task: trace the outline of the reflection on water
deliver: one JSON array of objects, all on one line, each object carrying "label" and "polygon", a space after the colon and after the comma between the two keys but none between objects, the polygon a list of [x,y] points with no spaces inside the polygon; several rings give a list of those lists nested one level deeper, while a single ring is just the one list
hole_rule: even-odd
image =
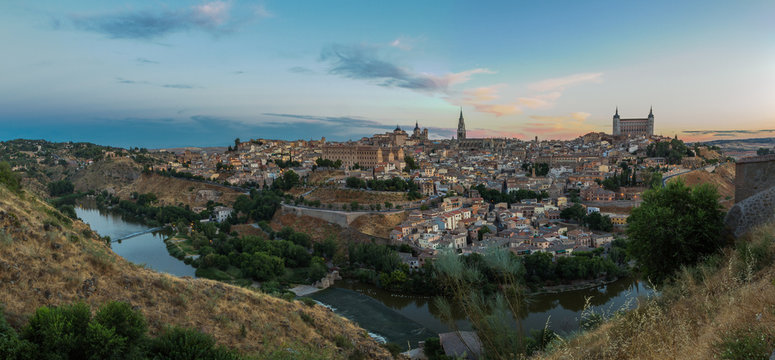
[{"label": "reflection on water", "polygon": [[[409,296],[393,294],[371,285],[345,280],[336,283],[335,287],[313,294],[311,297],[334,308],[337,313],[356,322],[367,330],[385,337],[387,341],[394,342],[406,348],[408,342],[415,348],[418,341],[443,332],[453,331],[450,327],[441,321],[438,309],[434,305],[432,297]],[[578,329],[581,313],[588,299],[591,307],[595,312],[609,314],[621,309],[629,309],[637,305],[638,298],[642,298],[652,294],[652,290],[639,280],[627,278],[609,284],[586,289],[554,294],[533,295],[526,300],[521,318],[521,325],[527,334],[532,329],[542,329],[549,321],[549,327],[560,333],[567,333]],[[460,311],[453,313],[458,329],[471,330],[471,326]]]},{"label": "reflection on water", "polygon": [[[179,260],[170,256],[163,241],[164,237],[160,232],[144,234],[111,244],[113,251],[131,262],[138,264],[144,264],[157,271],[179,276],[189,276],[194,277],[195,269]],[[109,236],[114,240],[130,234],[150,229],[151,228],[145,225],[126,221],[119,216],[91,208],[86,208],[78,206],[75,214],[101,236]]]}]

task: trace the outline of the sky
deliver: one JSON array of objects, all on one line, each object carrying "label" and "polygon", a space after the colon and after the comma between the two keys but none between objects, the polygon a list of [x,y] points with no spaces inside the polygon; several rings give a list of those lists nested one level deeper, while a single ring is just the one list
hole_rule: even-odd
[{"label": "sky", "polygon": [[610,132],[615,107],[622,118],[645,117],[653,105],[656,133],[692,141],[775,136],[775,2],[771,0],[721,1],[301,1],[192,1],[2,0],[0,8],[0,139],[41,138],[53,141],[84,141],[123,147],[225,146],[237,138],[250,138],[355,140],[394,129],[397,125],[410,132],[418,122],[435,139],[454,137],[461,107],[470,137],[571,139],[592,131]]}]

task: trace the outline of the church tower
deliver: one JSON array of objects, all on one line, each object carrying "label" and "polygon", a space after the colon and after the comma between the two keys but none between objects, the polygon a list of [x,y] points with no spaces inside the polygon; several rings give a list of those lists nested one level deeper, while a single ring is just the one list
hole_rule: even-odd
[{"label": "church tower", "polygon": [[613,134],[614,136],[621,135],[620,126],[620,117],[618,113],[618,107],[617,105],[615,114],[613,117]]},{"label": "church tower", "polygon": [[463,115],[462,112],[462,107],[461,107],[458,125],[457,134],[457,139],[460,140],[465,140],[466,138],[466,133]]},{"label": "church tower", "polygon": [[650,112],[648,116],[648,135],[650,136],[654,134],[654,122],[653,107],[651,107],[650,110]]}]

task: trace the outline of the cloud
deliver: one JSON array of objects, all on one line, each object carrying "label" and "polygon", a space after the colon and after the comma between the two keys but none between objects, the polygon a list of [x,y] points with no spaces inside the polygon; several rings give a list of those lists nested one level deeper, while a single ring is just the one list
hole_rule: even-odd
[{"label": "cloud", "polygon": [[314,73],[314,71],[308,68],[300,66],[296,66],[289,68],[288,71],[293,73],[300,74],[310,74]]},{"label": "cloud", "polygon": [[111,38],[122,39],[139,39],[146,40],[158,38],[177,32],[197,30],[218,34],[224,34],[232,31],[239,25],[252,19],[269,16],[267,11],[254,11],[252,14],[235,19],[230,15],[232,7],[231,1],[213,1],[183,9],[156,11],[126,11],[109,14],[89,15],[73,15],[69,17],[70,22],[78,29],[102,34]]},{"label": "cloud", "polygon": [[[312,123],[333,126],[343,126],[359,128],[368,128],[384,130],[393,130],[392,126],[383,124],[373,120],[370,120],[357,117],[332,117],[307,115],[276,113],[265,113],[262,115],[291,119],[306,123]],[[287,123],[282,123],[264,122],[267,124],[285,124]]]},{"label": "cloud", "polygon": [[139,57],[135,59],[138,63],[147,64],[159,64],[159,62],[151,60],[146,58]]},{"label": "cloud", "polygon": [[580,73],[558,78],[547,79],[528,85],[528,88],[534,91],[541,92],[546,92],[559,90],[559,92],[569,87],[588,82],[598,82],[602,81],[602,73]]},{"label": "cloud", "polygon": [[403,88],[432,93],[446,92],[451,85],[467,82],[475,74],[494,73],[488,69],[479,68],[465,71],[458,73],[449,73],[442,75],[423,73],[417,73],[407,68],[399,66],[386,59],[381,58],[376,47],[363,45],[348,45],[334,44],[324,48],[321,52],[320,60],[329,64],[329,73],[353,79],[375,80],[379,86]]},{"label": "cloud", "polygon": [[151,82],[145,81],[138,81],[116,77],[116,81],[121,84],[135,85],[139,84],[140,85],[146,85],[157,86],[165,88],[176,89],[192,89],[200,87],[188,84],[156,84]]},{"label": "cloud", "polygon": [[182,89],[191,89],[195,88],[195,86],[186,84],[164,84],[160,86],[165,88]]},{"label": "cloud", "polygon": [[582,134],[593,131],[597,131],[596,127],[585,122],[591,114],[584,112],[575,112],[567,115],[555,116],[546,116],[534,115],[529,118],[533,121],[524,125],[523,130],[525,133],[538,135],[542,137],[550,137],[554,139],[564,139],[575,138]]},{"label": "cloud", "polygon": [[552,78],[529,84],[527,87],[531,94],[513,97],[504,101],[499,99],[503,97],[500,93],[509,86],[505,84],[499,84],[464,90],[461,96],[447,98],[450,103],[457,105],[461,104],[473,106],[477,112],[490,113],[498,117],[523,113],[525,109],[551,108],[561,96],[566,88],[588,82],[601,82],[602,73],[581,73],[559,78]]}]

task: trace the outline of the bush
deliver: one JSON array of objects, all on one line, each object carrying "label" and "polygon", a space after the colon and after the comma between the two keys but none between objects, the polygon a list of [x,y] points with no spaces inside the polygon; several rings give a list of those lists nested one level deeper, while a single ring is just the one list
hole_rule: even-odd
[{"label": "bush", "polygon": [[771,350],[775,342],[772,337],[768,335],[761,329],[746,329],[733,332],[724,337],[721,342],[717,343],[716,347],[720,353],[721,359],[730,360],[768,360]]},{"label": "bush", "polygon": [[89,307],[83,303],[78,303],[73,305],[50,308],[51,307],[42,307],[37,310],[22,333],[22,338],[34,344],[36,349],[36,355],[41,358],[52,359],[87,358],[86,344],[84,336],[91,319],[91,313]]},{"label": "bush", "polygon": [[637,261],[645,275],[658,284],[664,281],[682,266],[691,266],[709,255],[715,253],[725,244],[721,235],[723,228],[723,213],[718,202],[719,195],[715,188],[707,184],[700,185],[692,189],[686,186],[680,180],[669,184],[664,188],[649,190],[644,193],[642,205],[634,209],[628,220],[627,233],[631,239],[629,249],[633,257]]},{"label": "bush", "polygon": [[21,190],[20,181],[18,175],[11,170],[11,165],[7,162],[0,162],[0,183],[6,186],[10,190],[14,192],[18,192]]},{"label": "bush", "polygon": [[151,340],[148,354],[150,358],[158,359],[181,360],[193,360],[197,359],[214,360],[241,359],[238,355],[225,348],[215,345],[215,341],[211,336],[192,329],[174,327],[166,329],[158,338]]}]

